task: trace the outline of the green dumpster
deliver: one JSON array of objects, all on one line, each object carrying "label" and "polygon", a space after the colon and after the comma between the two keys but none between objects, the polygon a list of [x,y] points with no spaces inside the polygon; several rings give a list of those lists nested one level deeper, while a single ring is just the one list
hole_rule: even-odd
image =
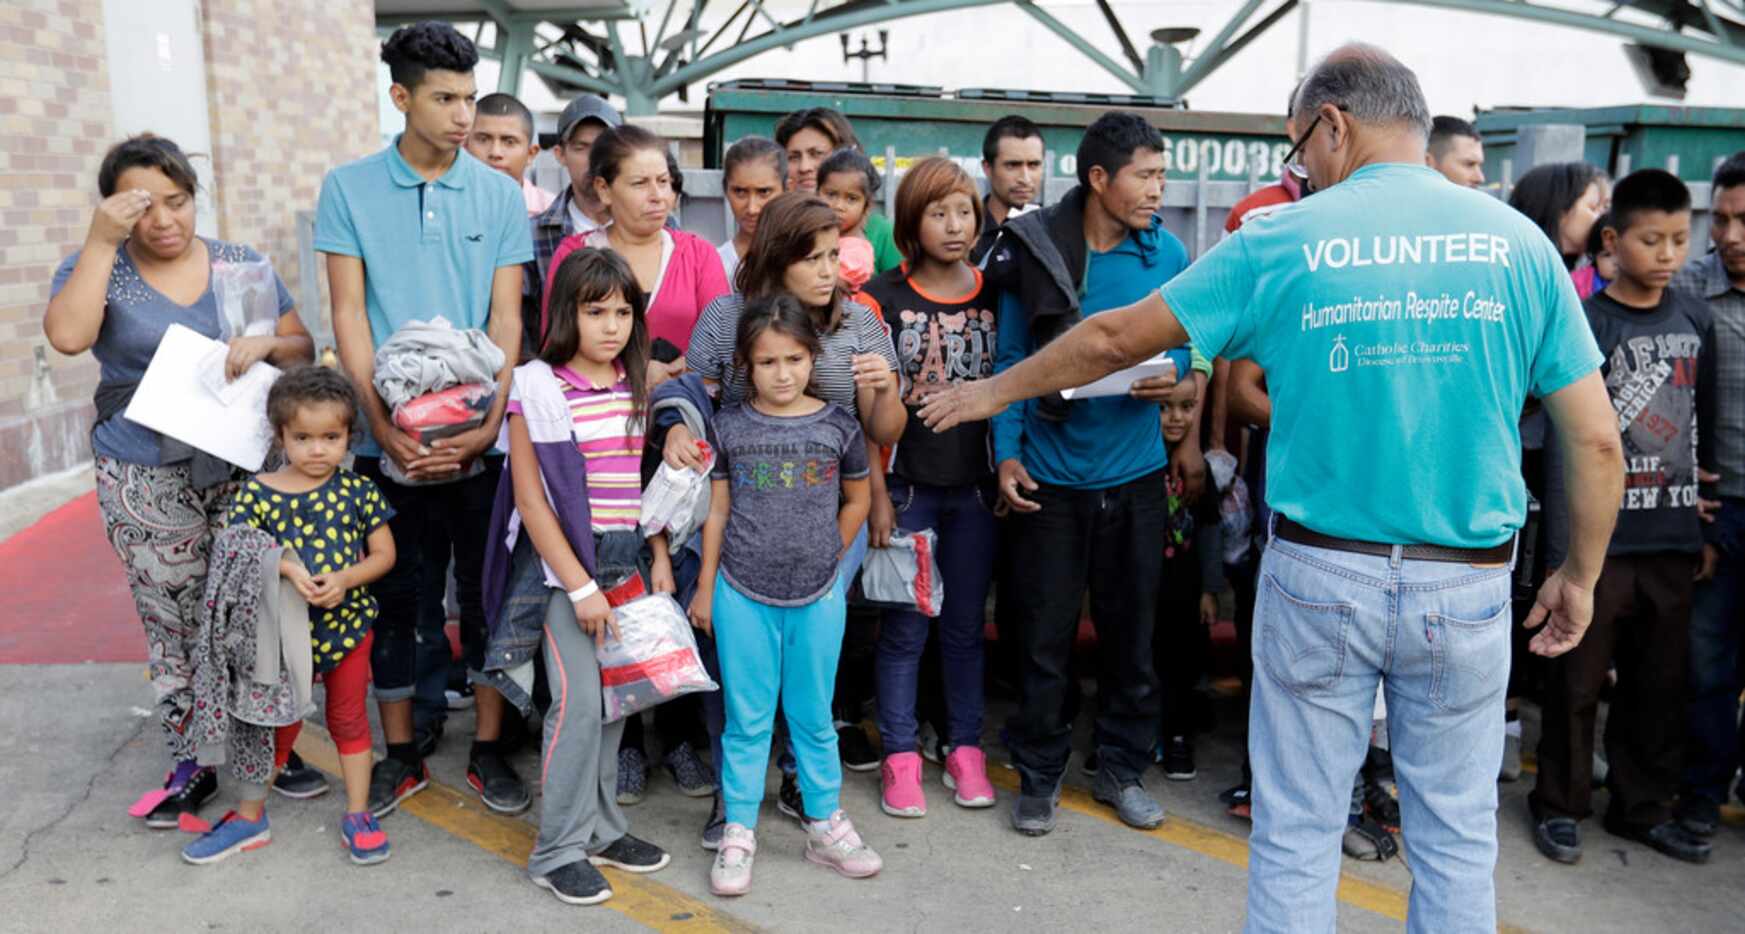
[{"label": "green dumpster", "polygon": [[[1513,159],[1520,129],[1526,126],[1546,124],[1571,124],[1586,127],[1585,159],[1613,174],[1646,167],[1666,168],[1676,156],[1678,176],[1688,182],[1708,182],[1717,160],[1745,149],[1745,109],[1644,105],[1578,109],[1497,110],[1480,113],[1475,124],[1484,139],[1487,177],[1500,178],[1504,159]],[[1526,168],[1516,163],[1512,173],[1518,177]]]},{"label": "green dumpster", "polygon": [[883,169],[886,153],[894,148],[899,171],[917,159],[946,151],[974,175],[980,176],[981,142],[988,126],[1007,113],[1025,115],[1041,128],[1047,149],[1054,154],[1049,175],[1070,177],[1076,175],[1076,150],[1084,129],[1102,113],[1116,108],[1143,113],[1164,135],[1169,178],[1195,179],[1203,169],[1209,179],[1219,181],[1277,180],[1281,158],[1289,151],[1281,117],[1183,110],[1148,97],[968,89],[949,92],[936,87],[760,80],[734,80],[710,86],[704,120],[704,165],[718,169],[724,148],[745,135],[772,135],[775,124],[787,113],[812,107],[833,107],[848,116],[868,155]]}]

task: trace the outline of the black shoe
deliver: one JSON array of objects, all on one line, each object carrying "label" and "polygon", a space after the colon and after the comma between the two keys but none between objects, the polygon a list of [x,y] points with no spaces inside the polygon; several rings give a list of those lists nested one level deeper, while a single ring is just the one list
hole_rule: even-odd
[{"label": "black shoe", "polygon": [[1342,849],[1345,856],[1364,861],[1384,862],[1399,854],[1398,842],[1388,829],[1365,815],[1349,815],[1347,828],[1342,839]]},{"label": "black shoe", "polygon": [[368,809],[379,819],[391,814],[401,802],[425,788],[429,783],[428,769],[422,761],[415,765],[411,765],[394,758],[390,757],[375,763],[372,769],[368,797]]},{"label": "black shoe", "polygon": [[633,873],[651,873],[665,867],[670,860],[669,855],[659,847],[630,835],[625,834],[601,852],[589,857],[589,861],[596,866],[609,866]]},{"label": "black shoe", "polygon": [[182,813],[194,814],[217,794],[218,784],[215,768],[208,767],[199,769],[177,790],[164,799],[144,817],[145,825],[154,829],[178,829]]},{"label": "black shoe", "polygon": [[318,797],[330,790],[330,785],[324,773],[305,764],[294,751],[273,782],[273,790],[284,796],[295,799],[308,799]]},{"label": "black shoe", "polygon": [[837,733],[840,759],[843,767],[851,771],[862,772],[878,769],[882,760],[859,724],[843,724],[838,726]]},{"label": "black shoe", "polygon": [[544,876],[532,876],[533,883],[552,892],[559,900],[571,905],[594,905],[608,900],[613,894],[605,877],[589,860],[584,859],[561,867]]},{"label": "black shoe", "polygon": [[805,820],[804,816],[802,796],[798,788],[796,775],[783,773],[777,801],[777,807],[779,812],[803,824]]},{"label": "black shoe", "polygon": [[421,759],[426,759],[433,756],[444,734],[444,727],[441,720],[426,726],[415,729],[414,743]]},{"label": "black shoe", "polygon": [[718,792],[714,797],[711,811],[700,838],[700,845],[703,849],[711,851],[718,851],[723,837],[725,825],[724,804],[721,796]]},{"label": "black shoe", "polygon": [[1575,864],[1581,859],[1582,853],[1579,826],[1575,820],[1565,817],[1549,817],[1535,821],[1534,826],[1534,841],[1541,853],[1551,860],[1566,864]]},{"label": "black shoe", "polygon": [[1174,736],[1162,743],[1161,758],[1162,767],[1166,778],[1173,781],[1190,781],[1197,777],[1194,749],[1191,743],[1184,736]]},{"label": "black shoe", "polygon": [[1011,819],[1014,829],[1027,836],[1044,836],[1054,829],[1061,788],[1058,783],[1051,794],[1043,795],[1020,794],[1014,803]]},{"label": "black shoe", "polygon": [[489,752],[473,756],[469,762],[467,773],[467,782],[480,796],[482,802],[491,810],[503,814],[519,814],[531,806],[531,798],[525,785],[503,756]]},{"label": "black shoe", "polygon": [[1081,763],[1081,772],[1088,777],[1094,777],[1098,775],[1100,770],[1100,762],[1097,751],[1093,750],[1086,754]]},{"label": "black shoe", "polygon": [[1370,779],[1365,782],[1363,802],[1366,815],[1372,820],[1393,832],[1400,832],[1401,818],[1398,800],[1380,781]]},{"label": "black shoe", "polygon": [[1710,839],[1718,833],[1720,822],[1720,810],[1718,805],[1703,797],[1681,798],[1675,810],[1675,817],[1681,827],[1689,834],[1700,839]]},{"label": "black shoe", "polygon": [[1644,844],[1668,856],[1688,863],[1701,864],[1709,862],[1712,850],[1709,842],[1688,833],[1674,820],[1668,820],[1650,827],[1631,826],[1608,818],[1603,824],[1608,833]]}]

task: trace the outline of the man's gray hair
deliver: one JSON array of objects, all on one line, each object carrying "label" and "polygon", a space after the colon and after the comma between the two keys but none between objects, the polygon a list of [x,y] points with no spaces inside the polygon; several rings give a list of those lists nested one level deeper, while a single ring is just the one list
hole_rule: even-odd
[{"label": "man's gray hair", "polygon": [[1374,125],[1405,125],[1427,139],[1433,120],[1415,73],[1387,52],[1368,44],[1350,43],[1335,50],[1317,64],[1303,81],[1295,100],[1293,115],[1299,127],[1305,127],[1323,105],[1330,104],[1348,113],[1357,122]]}]

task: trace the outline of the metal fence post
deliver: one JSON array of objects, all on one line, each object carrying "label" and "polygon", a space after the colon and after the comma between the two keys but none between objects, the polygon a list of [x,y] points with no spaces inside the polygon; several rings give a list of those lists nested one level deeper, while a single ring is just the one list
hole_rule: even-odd
[{"label": "metal fence post", "polygon": [[1194,204],[1194,233],[1195,247],[1194,258],[1198,259],[1206,250],[1208,184],[1209,178],[1207,160],[1200,160],[1198,164],[1197,179],[1195,183]]}]

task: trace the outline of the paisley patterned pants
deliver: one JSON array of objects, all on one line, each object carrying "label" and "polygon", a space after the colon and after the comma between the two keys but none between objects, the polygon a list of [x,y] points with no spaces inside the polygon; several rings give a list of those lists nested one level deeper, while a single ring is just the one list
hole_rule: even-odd
[{"label": "paisley patterned pants", "polygon": [[191,488],[188,465],[146,466],[98,455],[95,460],[97,495],[106,536],[123,564],[138,613],[147,638],[150,677],[156,696],[156,708],[171,755],[177,760],[194,759],[194,738],[187,731],[193,708],[191,645],[198,628],[198,607],[203,594],[212,535],[222,526],[236,483],[230,482],[202,490]]}]

